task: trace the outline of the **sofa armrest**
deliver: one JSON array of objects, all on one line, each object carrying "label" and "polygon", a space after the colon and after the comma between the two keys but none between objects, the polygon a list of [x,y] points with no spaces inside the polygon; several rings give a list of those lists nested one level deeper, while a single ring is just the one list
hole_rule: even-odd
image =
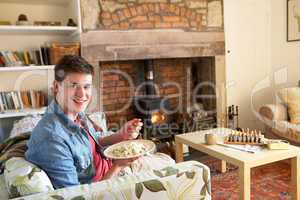
[{"label": "sofa armrest", "polygon": [[259,109],[259,111],[260,115],[264,118],[268,120],[275,121],[287,121],[288,117],[287,111],[287,107],[285,105],[281,104],[267,104],[263,106]]},{"label": "sofa armrest", "polygon": [[129,175],[113,178],[95,183],[59,189],[48,193],[41,193],[22,197],[23,200],[43,200],[50,199],[54,196],[58,199],[71,199],[75,198],[82,199],[131,199],[135,200],[142,199],[191,199],[191,197],[198,199],[211,200],[211,192],[210,171],[208,167],[196,161],[188,161],[166,167],[160,170],[150,170],[146,172],[135,175]]}]

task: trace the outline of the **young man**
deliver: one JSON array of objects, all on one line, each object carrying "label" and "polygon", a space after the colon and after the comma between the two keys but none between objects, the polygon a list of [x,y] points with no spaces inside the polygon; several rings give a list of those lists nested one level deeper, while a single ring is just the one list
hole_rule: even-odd
[{"label": "young man", "polygon": [[33,131],[30,139],[27,145],[28,149],[25,155],[26,159],[42,168],[48,175],[54,187],[59,188],[64,187],[97,181],[109,178],[119,173],[120,170],[131,163],[134,159],[112,161],[104,157],[101,153],[101,146],[112,144],[124,140],[135,139],[135,132],[139,130],[142,125],[138,119],[130,120],[118,133],[102,138],[100,138],[92,123],[83,112],[84,112],[91,100],[92,91],[93,67],[81,57],[68,55],[62,58],[59,63],[55,66],[55,80],[53,86],[53,91],[55,98],[49,105],[45,114]]}]

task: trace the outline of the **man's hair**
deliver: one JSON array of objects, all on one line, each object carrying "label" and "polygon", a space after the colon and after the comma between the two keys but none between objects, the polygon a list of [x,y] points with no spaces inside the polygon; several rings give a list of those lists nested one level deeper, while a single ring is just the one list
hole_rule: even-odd
[{"label": "man's hair", "polygon": [[60,59],[59,62],[56,64],[55,69],[55,80],[59,82],[63,81],[68,74],[73,73],[81,73],[94,75],[94,71],[93,66],[86,61],[86,60],[79,56],[75,55],[67,55]]}]

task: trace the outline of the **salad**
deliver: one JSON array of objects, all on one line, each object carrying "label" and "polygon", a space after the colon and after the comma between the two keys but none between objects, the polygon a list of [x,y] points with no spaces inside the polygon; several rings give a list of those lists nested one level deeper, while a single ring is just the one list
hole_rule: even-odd
[{"label": "salad", "polygon": [[134,156],[141,155],[145,154],[147,151],[146,147],[141,143],[135,142],[133,141],[129,143],[126,143],[115,148],[110,152],[116,157],[130,157]]}]

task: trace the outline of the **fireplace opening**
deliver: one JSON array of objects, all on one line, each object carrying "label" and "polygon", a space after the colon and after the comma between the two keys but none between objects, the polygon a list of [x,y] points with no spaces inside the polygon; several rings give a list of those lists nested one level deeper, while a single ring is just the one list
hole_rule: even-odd
[{"label": "fireplace opening", "polygon": [[138,68],[138,74],[142,75],[145,78],[137,85],[142,85],[141,91],[142,95],[134,96],[134,112],[138,118],[141,118],[144,124],[142,131],[143,138],[148,139],[158,139],[158,140],[170,138],[174,135],[174,130],[169,125],[172,121],[172,115],[167,112],[172,110],[169,100],[164,98],[163,96],[159,95],[159,89],[155,81],[154,61],[150,59],[144,61],[144,65]]},{"label": "fireplace opening", "polygon": [[117,131],[125,122],[134,118],[141,118],[144,123],[140,136],[145,139],[152,139],[157,145],[157,149],[164,149],[171,152],[175,134],[197,131],[217,127],[217,113],[220,117],[220,108],[217,112],[217,105],[220,105],[220,89],[217,93],[216,84],[217,80],[216,69],[220,70],[220,67],[216,68],[216,62],[219,62],[215,56],[207,57],[202,57],[192,58],[179,58],[136,60],[112,61],[103,61],[99,63],[100,67],[100,84],[101,100],[103,108],[108,120],[108,126],[110,130]]},{"label": "fireplace opening", "polygon": [[217,127],[217,103],[216,80],[215,57],[203,57],[197,58],[192,60],[191,67],[191,105],[187,111],[189,118],[189,126],[187,130],[184,130],[184,132],[189,131],[205,130]]},{"label": "fireplace opening", "polygon": [[99,63],[100,67],[100,87],[102,108],[108,118],[109,128],[116,128],[114,130],[121,126],[124,122],[136,117],[143,119],[146,128],[142,134],[144,138],[161,137],[169,137],[173,134],[188,132],[212,128],[217,126],[217,113],[220,117],[219,109],[217,112],[217,101],[220,106],[220,99],[216,89],[216,57],[212,56],[208,57],[201,57],[192,58],[177,58],[136,60],[114,61],[103,61]]}]

